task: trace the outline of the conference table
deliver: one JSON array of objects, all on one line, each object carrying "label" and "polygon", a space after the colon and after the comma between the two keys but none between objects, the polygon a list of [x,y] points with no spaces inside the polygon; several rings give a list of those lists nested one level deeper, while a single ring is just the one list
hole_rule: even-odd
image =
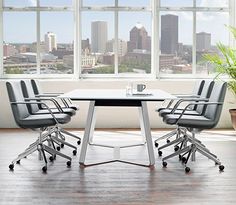
[{"label": "conference table", "polygon": [[[113,162],[121,162],[144,166],[153,168],[155,164],[155,158],[152,139],[149,118],[148,113],[147,102],[159,101],[163,101],[169,99],[175,99],[176,97],[160,89],[146,90],[141,93],[135,93],[132,95],[127,95],[125,89],[76,89],[62,95],[60,97],[64,98],[68,98],[74,101],[89,101],[89,107],[87,117],[81,149],[79,159],[80,166],[84,167],[96,165]],[[96,107],[112,107],[137,107],[139,111],[139,116],[141,132],[145,140],[147,147],[149,161],[149,165],[135,163],[117,159],[112,160],[104,162],[100,162],[91,164],[85,164],[86,153],[88,145],[93,145],[93,136],[95,127],[96,117]],[[108,147],[110,146],[102,145],[101,146]],[[127,145],[123,147],[128,147]]]}]

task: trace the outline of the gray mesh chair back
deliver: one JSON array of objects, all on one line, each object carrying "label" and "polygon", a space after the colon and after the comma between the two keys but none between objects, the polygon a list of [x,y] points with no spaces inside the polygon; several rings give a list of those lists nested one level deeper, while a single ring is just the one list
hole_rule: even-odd
[{"label": "gray mesh chair back", "polygon": [[222,111],[223,103],[225,98],[227,87],[227,83],[225,82],[216,82],[213,88],[212,93],[209,99],[209,102],[222,102],[222,104],[218,104],[208,105],[206,108],[206,110],[204,116],[209,119],[213,121],[213,126],[216,126],[220,118],[221,113]]},{"label": "gray mesh chair back", "polygon": [[[200,96],[203,90],[204,84],[205,84],[205,80],[197,80],[195,84],[192,92],[193,96]],[[197,106],[191,106],[190,109],[195,110],[197,109]]]},{"label": "gray mesh chair back", "polygon": [[[206,81],[205,81],[200,97],[201,98],[209,98],[211,94],[214,84],[214,81],[210,80]],[[197,105],[196,107],[196,111],[201,114],[205,113],[206,107],[206,105]]]},{"label": "gray mesh chair back", "polygon": [[[35,98],[34,90],[33,89],[31,83],[31,81],[27,79],[28,80],[21,80],[21,86],[23,94],[24,97],[27,98]],[[27,104],[30,113],[32,114],[33,113],[37,113],[35,112],[39,111],[39,106],[36,104],[29,104],[28,106]]]},{"label": "gray mesh chair back", "polygon": [[[9,101],[12,102],[24,102],[24,97],[21,89],[20,82],[15,81],[13,82],[6,82],[7,92],[8,90]],[[23,119],[29,116],[30,114],[26,105],[24,104],[11,104],[11,107],[15,121],[19,127],[24,127],[22,124],[22,119]]]},{"label": "gray mesh chair back", "polygon": [[205,84],[205,80],[200,80],[196,81],[196,82],[193,89],[192,93],[195,95],[199,95],[200,96],[202,92],[204,84]]},{"label": "gray mesh chair back", "polygon": [[35,95],[38,95],[42,93],[41,89],[37,80],[32,79],[30,80],[32,85],[33,89]]}]

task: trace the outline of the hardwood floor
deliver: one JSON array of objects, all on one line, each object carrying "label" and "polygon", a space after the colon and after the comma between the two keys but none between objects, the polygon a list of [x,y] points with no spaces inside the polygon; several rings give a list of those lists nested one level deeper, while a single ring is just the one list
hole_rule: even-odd
[{"label": "hardwood floor", "polygon": [[[168,160],[168,168],[162,168],[161,158],[157,157],[157,152],[155,149],[156,165],[154,171],[147,168],[121,163],[116,163],[108,164],[80,169],[78,162],[78,156],[72,156],[72,150],[66,146],[61,152],[70,155],[73,159],[71,168],[66,168],[66,160],[58,157],[54,162],[49,164],[47,173],[43,174],[41,170],[43,162],[39,161],[36,152],[21,161],[21,165],[15,165],[14,171],[9,171],[8,166],[11,161],[32,142],[37,138],[37,133],[30,131],[18,130],[0,130],[0,205],[25,205],[32,204],[36,205],[47,204],[60,205],[81,204],[85,205],[96,204],[111,205],[109,204],[123,205],[128,204],[139,205],[143,204],[168,205],[174,204],[189,205],[206,205],[210,204],[219,205],[231,205],[236,204],[236,133],[231,130],[222,131],[214,130],[210,132],[203,132],[199,138],[217,155],[225,166],[225,172],[220,172],[213,162],[197,154],[197,161],[189,164],[191,172],[185,175],[184,168],[177,158]],[[139,132],[135,131],[116,130],[111,132],[107,131],[97,131],[94,140],[98,142],[113,144],[127,144],[135,142],[140,142]],[[121,149],[121,158],[137,162],[148,162],[147,154],[145,146],[139,147]],[[113,159],[113,150],[108,148],[94,147],[90,147],[86,158],[88,162],[92,162],[109,159]],[[167,132],[156,130],[152,132],[154,139]],[[164,151],[163,155],[172,152],[172,148]],[[73,131],[82,137],[82,131],[73,130]],[[68,138],[68,141],[76,144],[76,140]]]}]

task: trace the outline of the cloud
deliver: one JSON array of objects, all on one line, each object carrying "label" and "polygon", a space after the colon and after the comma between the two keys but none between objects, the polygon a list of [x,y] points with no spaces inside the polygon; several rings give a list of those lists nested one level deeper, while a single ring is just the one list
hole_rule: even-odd
[{"label": "cloud", "polygon": [[228,6],[228,0],[201,0],[200,4],[198,5],[201,7],[223,7]]},{"label": "cloud", "polygon": [[28,0],[30,6],[36,6],[37,4],[36,5],[36,0]]}]

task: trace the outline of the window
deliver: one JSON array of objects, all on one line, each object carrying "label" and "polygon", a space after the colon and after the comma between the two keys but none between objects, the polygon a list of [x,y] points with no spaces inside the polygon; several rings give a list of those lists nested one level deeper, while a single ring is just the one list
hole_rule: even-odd
[{"label": "window", "polygon": [[1,77],[20,77],[24,75],[36,77],[84,78],[95,77],[125,77],[158,78],[207,77],[215,72],[214,68],[205,62],[202,56],[206,53],[218,53],[216,43],[220,41],[227,45],[234,43],[230,38],[226,25],[236,26],[235,14],[236,10],[235,0],[114,0],[1,0],[2,4],[2,23],[0,24],[2,32],[0,59],[1,67]]},{"label": "window", "polygon": [[196,0],[196,6],[199,7],[220,7],[218,8],[224,7],[228,7],[229,5],[229,1],[227,0]]},{"label": "window", "polygon": [[[4,30],[3,37],[3,69],[4,67],[3,74],[35,74],[37,66],[36,61],[36,41],[37,43],[36,36],[36,16],[34,12],[29,12],[25,13],[19,12],[5,12],[3,16],[3,32]],[[17,18],[17,23],[15,22]]]},{"label": "window", "polygon": [[214,67],[213,67],[203,60],[202,56],[207,53],[217,53],[219,52],[217,48],[216,47],[216,43],[220,41],[226,45],[229,45],[229,36],[228,31],[225,25],[228,25],[229,19],[228,13],[210,12],[198,12],[197,15],[196,20],[197,18],[196,27],[196,54],[197,70],[197,74],[202,76],[214,73],[215,69]]},{"label": "window", "polygon": [[[151,24],[151,17],[150,13],[146,12],[119,12],[119,24],[118,31],[119,29],[118,38],[118,44],[117,44],[119,64],[118,66],[119,70],[118,73],[122,73],[131,74],[129,73],[138,74],[146,74],[151,73],[151,35],[152,31]],[[127,19],[130,19],[127,23]]]},{"label": "window", "polygon": [[192,74],[192,44],[193,40],[192,36],[193,30],[193,12],[181,12],[160,12],[160,46],[159,63],[160,73],[165,74]]},{"label": "window", "polygon": [[40,73],[45,74],[72,74],[74,67],[73,34],[73,13],[69,12],[41,12],[40,19],[40,29],[41,33],[40,38],[41,38],[40,42],[41,46],[40,47]]},{"label": "window", "polygon": [[35,7],[37,4],[37,0],[5,0],[4,2],[3,0],[3,5],[6,7]]},{"label": "window", "polygon": [[56,6],[61,7],[66,7],[66,6],[70,7],[72,4],[73,0],[40,0],[40,6],[41,6],[45,7],[43,6],[58,7]]},{"label": "window", "polygon": [[151,74],[151,35],[152,31],[151,24],[152,26],[151,12],[146,8],[150,5],[150,0],[128,1],[119,0],[113,1],[93,1],[84,0],[81,15],[82,26],[81,31],[82,35],[81,44],[81,63],[82,75],[93,74],[110,74],[115,76],[128,75],[136,75]]},{"label": "window", "polygon": [[9,0],[5,0],[3,9],[3,63],[4,67],[3,74],[25,74],[38,75],[49,74],[55,76],[55,74],[64,75],[74,73],[74,44],[73,46],[74,38],[74,22],[72,8],[72,0],[23,0],[19,1]]},{"label": "window", "polygon": [[193,5],[193,0],[161,0],[161,7],[192,7]]},{"label": "window", "polygon": [[108,46],[109,39],[114,39],[114,14],[111,12],[82,12],[82,31],[81,50],[82,48],[81,55],[81,66],[83,74],[110,74],[114,73],[114,54],[113,50],[109,50],[109,44]]}]

